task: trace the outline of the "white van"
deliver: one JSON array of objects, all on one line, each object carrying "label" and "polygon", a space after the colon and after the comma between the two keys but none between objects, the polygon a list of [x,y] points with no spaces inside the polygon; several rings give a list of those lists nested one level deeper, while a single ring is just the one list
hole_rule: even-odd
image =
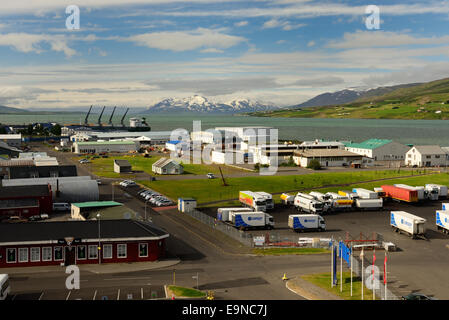
[{"label": "white van", "polygon": [[8,274],[0,274],[0,300],[5,300],[10,293],[9,277]]},{"label": "white van", "polygon": [[71,210],[71,205],[68,203],[53,203],[53,211],[67,211]]}]

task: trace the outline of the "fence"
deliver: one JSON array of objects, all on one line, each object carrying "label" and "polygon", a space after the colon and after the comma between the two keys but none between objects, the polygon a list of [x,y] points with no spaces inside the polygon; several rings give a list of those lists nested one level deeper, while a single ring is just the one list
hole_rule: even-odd
[{"label": "fence", "polygon": [[224,224],[209,216],[195,209],[185,213],[197,220],[214,229],[222,232],[245,245],[251,247],[253,246],[253,239],[252,235],[243,231],[234,228],[234,227]]}]

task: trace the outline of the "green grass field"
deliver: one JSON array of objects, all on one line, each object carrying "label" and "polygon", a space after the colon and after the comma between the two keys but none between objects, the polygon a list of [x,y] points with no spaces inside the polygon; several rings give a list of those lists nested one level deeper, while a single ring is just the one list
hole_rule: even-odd
[{"label": "green grass field", "polygon": [[[288,176],[264,176],[237,178],[226,178],[227,186],[223,186],[221,179],[202,180],[158,181],[138,181],[141,183],[175,200],[180,197],[191,197],[197,199],[199,204],[216,201],[233,199],[237,198],[240,190],[262,191],[273,193],[282,192],[290,190],[307,189],[309,190],[318,187],[329,186],[329,189],[348,189],[354,184],[364,181],[389,178],[395,178],[410,175],[410,171],[401,170],[400,172],[393,170],[380,170],[378,171],[363,171],[335,173],[315,173],[302,175]],[[419,186],[422,181],[447,184],[448,176],[446,173],[441,176],[434,175],[431,177],[402,179],[400,183],[405,183],[409,182]],[[393,183],[390,181],[373,182],[374,187],[386,183]],[[334,187],[331,185],[341,185],[348,184],[348,186],[340,187]]]},{"label": "green grass field", "polygon": [[[338,282],[337,286],[331,287],[331,273],[316,274],[306,275],[301,276],[301,278],[312,283],[313,284],[328,291],[329,292],[342,298],[346,300],[362,300],[361,287],[362,289],[361,279],[357,277],[357,275],[353,272],[353,293],[352,297],[350,287],[351,279],[350,272],[343,272],[343,289],[340,293],[340,272],[337,272],[337,276]],[[372,291],[364,287],[364,291],[363,295],[365,300],[373,300],[373,295]]]},{"label": "green grass field", "polygon": [[258,249],[254,249],[251,251],[255,254],[260,255],[302,255],[319,254],[323,254],[330,253],[331,251],[327,249],[321,248],[269,248],[265,249],[259,248]]},{"label": "green grass field", "polygon": [[[152,156],[147,158],[140,155],[124,155],[122,156],[111,156],[107,158],[98,158],[94,159],[91,157],[87,157],[91,163],[85,165],[90,167],[93,173],[100,177],[113,178],[128,178],[133,179],[136,175],[128,174],[118,174],[113,171],[113,161],[116,159],[128,160],[134,171],[143,171],[152,175],[157,175],[152,172],[152,164],[164,156]],[[196,164],[187,164],[183,163],[184,170],[184,174],[199,175],[204,175],[208,173],[213,173],[217,176],[220,175],[218,165]],[[221,166],[224,175],[241,172],[240,170],[225,166]],[[84,157],[74,157],[73,160],[78,161]],[[167,157],[170,155],[164,155]]]},{"label": "green grass field", "polygon": [[171,285],[167,287],[170,290],[174,293],[175,296],[180,297],[185,297],[198,298],[205,297],[206,295],[206,293],[195,289],[177,286]]}]

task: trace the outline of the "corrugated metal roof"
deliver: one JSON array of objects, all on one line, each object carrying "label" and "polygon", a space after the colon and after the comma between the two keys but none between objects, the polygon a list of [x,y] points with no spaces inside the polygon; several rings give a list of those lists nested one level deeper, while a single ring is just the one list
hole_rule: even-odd
[{"label": "corrugated metal roof", "polygon": [[99,207],[118,206],[122,206],[123,204],[113,201],[91,201],[89,202],[84,202],[76,203],[72,203],[72,205],[77,207],[80,208],[92,208]]},{"label": "corrugated metal roof", "polygon": [[126,145],[135,145],[135,142],[131,141],[100,141],[102,142],[96,141],[89,141],[87,142],[76,142],[79,146],[92,145],[121,145],[119,144]]},{"label": "corrugated metal roof", "polygon": [[162,168],[170,163],[174,163],[175,164],[181,166],[179,163],[172,159],[168,158],[162,158],[153,163],[153,166],[158,168]]},{"label": "corrugated metal roof", "polygon": [[294,155],[298,155],[304,157],[362,157],[361,155],[347,151],[348,150],[338,149],[305,149],[307,150],[295,151]]},{"label": "corrugated metal roof", "polygon": [[424,146],[414,146],[417,150],[419,152],[422,154],[444,154],[446,153],[440,146],[436,145],[426,145]]},{"label": "corrugated metal roof", "polygon": [[349,143],[344,146],[351,148],[366,149],[372,150],[380,147],[389,143],[393,142],[392,140],[382,139],[370,139],[360,143]]}]

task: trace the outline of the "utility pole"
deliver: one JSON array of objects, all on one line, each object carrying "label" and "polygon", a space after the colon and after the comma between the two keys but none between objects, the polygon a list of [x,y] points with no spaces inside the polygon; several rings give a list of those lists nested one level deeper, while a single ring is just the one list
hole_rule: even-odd
[{"label": "utility pole", "polygon": [[227,186],[226,181],[225,180],[220,166],[219,165],[219,169],[223,184],[223,186]]}]

